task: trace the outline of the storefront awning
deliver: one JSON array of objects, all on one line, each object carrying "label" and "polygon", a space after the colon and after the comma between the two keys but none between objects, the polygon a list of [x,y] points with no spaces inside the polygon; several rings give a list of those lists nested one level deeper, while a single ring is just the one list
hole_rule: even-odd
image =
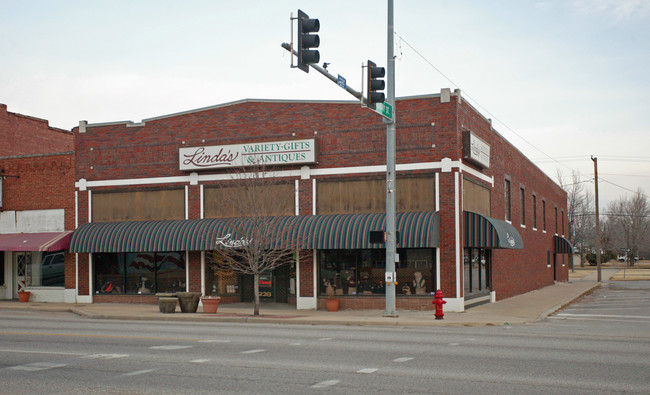
[{"label": "storefront awning", "polygon": [[0,251],[57,251],[67,249],[73,232],[68,231],[65,232],[24,233],[0,234]]},{"label": "storefront awning", "polygon": [[[75,231],[70,243],[69,252],[74,253],[103,252],[202,251],[208,251],[219,247],[216,242],[230,234],[230,240],[237,241],[240,237],[234,229],[232,219],[200,219],[198,220],[174,220],[88,223],[82,225]],[[370,243],[370,231],[385,230],[385,214],[354,214],[275,217],[273,221],[268,222],[270,235],[275,238],[277,243],[290,239],[302,249],[350,249],[383,248],[384,243]],[[433,248],[439,246],[439,229],[437,212],[407,212],[396,214],[396,227],[399,233],[398,248]],[[252,222],[248,224],[243,219],[243,227],[252,226]]]},{"label": "storefront awning", "polygon": [[[313,249],[360,249],[385,248],[385,243],[370,243],[370,231],[385,231],[386,225],[386,217],[384,213],[373,213],[371,214],[343,214],[304,216],[297,221],[296,231],[302,238],[304,248]],[[437,212],[405,212],[396,214],[395,224],[398,235],[397,248],[434,248],[439,247],[439,221]]]},{"label": "storefront awning", "polygon": [[563,253],[569,254],[573,253],[573,248],[570,242],[565,238],[564,237],[555,235],[553,239],[554,247],[554,253],[559,254],[565,254]]},{"label": "storefront awning", "polygon": [[466,211],[465,216],[464,232],[465,238],[465,247],[488,248],[519,249],[524,249],[523,241],[517,230],[509,223],[497,219]]}]

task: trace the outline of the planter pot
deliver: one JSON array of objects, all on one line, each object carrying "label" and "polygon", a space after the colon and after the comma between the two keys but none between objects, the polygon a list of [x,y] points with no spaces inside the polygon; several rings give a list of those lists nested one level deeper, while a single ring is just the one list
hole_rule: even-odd
[{"label": "planter pot", "polygon": [[201,296],[201,292],[177,292],[176,295],[178,298],[182,314],[183,313],[196,313]]},{"label": "planter pot", "polygon": [[340,301],[339,299],[326,299],[326,304],[327,310],[332,312],[337,311],[338,311],[339,307]]},{"label": "planter pot", "polygon": [[178,298],[176,297],[159,297],[158,301],[159,305],[159,309],[161,313],[169,314],[170,313],[174,313],[176,309],[176,307],[178,303]]},{"label": "planter pot", "polygon": [[203,312],[205,313],[212,314],[216,313],[221,299],[220,297],[202,297],[201,300],[203,307]]},{"label": "planter pot", "polygon": [[19,293],[18,291],[19,302],[28,302],[31,294],[31,292],[27,291],[20,291]]}]

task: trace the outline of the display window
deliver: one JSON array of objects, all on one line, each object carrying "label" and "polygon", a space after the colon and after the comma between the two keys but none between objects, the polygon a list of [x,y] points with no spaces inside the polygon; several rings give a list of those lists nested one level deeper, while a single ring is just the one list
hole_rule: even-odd
[{"label": "display window", "polygon": [[185,254],[181,252],[162,252],[158,253],[98,253],[93,255],[95,271],[95,293],[100,294],[152,294],[160,292],[178,292],[186,290]]},{"label": "display window", "polygon": [[64,287],[64,251],[57,251],[55,252],[24,252],[16,253],[16,259],[18,267],[24,270],[25,285],[33,287]]},{"label": "display window", "polygon": [[[335,295],[344,295],[357,296],[385,294],[385,250],[381,249],[365,250],[320,250],[318,254],[319,270],[319,295],[326,295],[328,288],[332,288]],[[435,292],[435,249],[398,249],[399,260],[396,264],[398,286],[396,291],[396,295],[427,295]]]}]

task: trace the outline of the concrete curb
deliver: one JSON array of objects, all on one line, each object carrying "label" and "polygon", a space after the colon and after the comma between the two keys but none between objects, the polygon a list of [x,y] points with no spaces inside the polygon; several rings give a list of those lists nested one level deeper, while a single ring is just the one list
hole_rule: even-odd
[{"label": "concrete curb", "polygon": [[602,283],[597,283],[584,290],[580,291],[578,294],[573,297],[563,301],[563,302],[544,311],[540,314],[534,322],[540,321],[546,318],[550,315],[558,311],[563,309],[567,306],[571,304],[582,297],[592,292],[597,288],[601,286],[604,283],[600,282]]}]

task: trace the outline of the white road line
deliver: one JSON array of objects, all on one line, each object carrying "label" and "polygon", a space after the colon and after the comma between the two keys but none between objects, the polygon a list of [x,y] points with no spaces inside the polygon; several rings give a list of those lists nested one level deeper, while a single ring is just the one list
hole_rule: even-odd
[{"label": "white road line", "polygon": [[646,319],[650,319],[650,316],[642,316],[622,315],[618,315],[596,314],[581,314],[563,313],[559,313],[556,315],[561,316],[566,316],[587,317],[591,317],[612,318],[633,318]]},{"label": "white road line", "polygon": [[171,345],[167,345],[165,346],[153,346],[149,347],[150,349],[167,350],[176,350],[190,348],[193,346],[189,346]]},{"label": "white road line", "polygon": [[198,342],[201,343],[230,343],[230,340],[202,340]]},{"label": "white road line", "polygon": [[63,367],[67,364],[61,364],[46,362],[39,362],[37,363],[31,363],[29,364],[10,367],[10,369],[16,370],[29,371],[38,371],[56,368]]},{"label": "white road line", "polygon": [[403,363],[409,361],[414,359],[411,357],[401,357],[393,360],[393,362]]},{"label": "white road line", "polygon": [[250,354],[264,352],[267,350],[263,349],[254,349],[252,350],[242,351],[241,354]]},{"label": "white road line", "polygon": [[127,357],[130,355],[126,354],[92,354],[83,357],[81,358],[92,359],[113,359]]},{"label": "white road line", "polygon": [[328,341],[334,339],[330,337],[326,337],[328,338],[323,338],[317,339],[320,341]]},{"label": "white road line", "polygon": [[357,371],[357,373],[361,373],[368,374],[376,372],[379,369],[375,368],[365,368]]},{"label": "white road line", "polygon": [[39,351],[27,350],[18,350],[4,349],[0,349],[0,352],[13,353],[18,353],[39,354],[60,355],[80,356],[84,356],[88,354],[81,353],[61,352],[59,352]]},{"label": "white road line", "polygon": [[[606,319],[598,318],[591,318],[571,317],[547,317],[550,319],[554,319],[575,320],[596,321],[607,322],[618,323],[616,322],[621,322],[623,321],[617,320]],[[646,320],[642,321],[638,320],[626,320],[623,322],[627,323],[650,323],[650,320]]]},{"label": "white road line", "polygon": [[339,380],[326,380],[328,381],[323,381],[319,383],[315,384],[310,387],[314,388],[324,388],[338,384],[341,381]]},{"label": "white road line", "polygon": [[450,343],[449,346],[457,346],[460,344],[458,343]]},{"label": "white road line", "polygon": [[201,363],[205,363],[210,361],[210,359],[198,359],[196,360],[192,360],[188,362],[198,364]]},{"label": "white road line", "polygon": [[290,343],[290,345],[295,346],[299,346],[302,344],[300,343]]},{"label": "white road line", "polygon": [[143,370],[131,372],[129,373],[125,373],[124,376],[132,376],[144,374],[149,373],[155,371],[155,369],[146,369],[148,370]]}]

